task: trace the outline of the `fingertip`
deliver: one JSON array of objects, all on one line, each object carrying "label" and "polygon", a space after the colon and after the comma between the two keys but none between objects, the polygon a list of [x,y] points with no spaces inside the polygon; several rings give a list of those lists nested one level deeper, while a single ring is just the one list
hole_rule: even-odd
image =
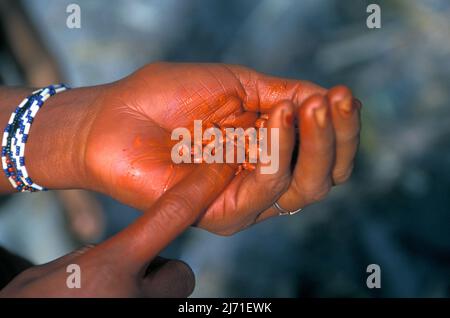
[{"label": "fingertip", "polygon": [[181,260],[177,261],[181,275],[179,276],[182,276],[185,283],[182,289],[182,291],[184,295],[183,297],[187,297],[191,295],[193,292],[195,288],[196,282],[195,274],[192,268],[185,262]]},{"label": "fingertip", "polygon": [[285,128],[289,129],[293,128],[294,116],[295,106],[293,102],[291,101],[283,101],[281,104],[282,109],[281,110],[281,119],[282,123]]},{"label": "fingertip", "polygon": [[295,138],[295,129],[294,124],[295,112],[295,104],[288,100],[279,102],[273,110],[269,118],[268,125],[270,138],[272,138],[271,129],[274,128],[278,128],[279,134],[278,138],[279,138],[278,144],[279,144],[280,155],[286,156],[290,156],[292,152],[294,146]]},{"label": "fingertip", "polygon": [[345,182],[349,177],[351,173],[354,159],[359,142],[360,120],[360,116],[361,102],[352,96],[352,92],[345,86],[338,86],[331,89],[328,94],[328,99],[330,100],[333,120],[333,124],[336,140],[336,150],[335,161],[332,173],[332,178],[335,185]]},{"label": "fingertip", "polygon": [[322,95],[316,94],[305,100],[305,101],[301,106],[298,111],[300,120],[305,120],[312,119],[318,115],[315,114],[321,114],[318,116],[326,118],[328,114],[328,103],[327,98]]},{"label": "fingertip", "polygon": [[350,89],[347,86],[343,85],[338,85],[333,87],[328,91],[327,95],[329,99],[329,100],[332,105],[344,99],[348,98],[352,98],[352,93]]},{"label": "fingertip", "polygon": [[[96,248],[114,260],[114,265],[122,271],[126,271],[132,273],[141,271],[146,267],[148,260],[153,258],[172,241],[196,221],[207,208],[220,194],[233,178],[234,170],[229,164],[215,164],[199,165],[187,176],[166,192],[155,204],[133,223],[119,233],[105,241]],[[128,261],[121,262],[125,250]]]},{"label": "fingertip", "polygon": [[271,113],[269,118],[268,125],[270,127],[288,128],[292,127],[294,116],[294,109],[295,107],[292,101],[288,100],[283,100],[276,105],[273,109]]},{"label": "fingertip", "polygon": [[295,142],[295,128],[293,124],[294,114],[294,104],[289,100],[283,100],[276,104],[271,113],[267,125],[267,135],[260,135],[259,154],[259,161],[256,168],[256,175],[259,181],[269,182],[270,180],[276,183],[283,183],[284,179],[290,175],[290,165]]},{"label": "fingertip", "polygon": [[168,297],[185,298],[191,295],[195,288],[195,276],[193,271],[189,265],[183,261],[165,259],[158,257],[150,264],[145,277],[142,283],[142,291],[145,296],[150,297]]},{"label": "fingertip", "polygon": [[318,124],[320,128],[324,128],[327,126],[328,120],[329,111],[328,107],[324,104],[319,107],[316,107],[314,110],[314,117],[317,124]]},{"label": "fingertip", "polygon": [[180,297],[185,298],[191,295],[195,288],[195,275],[192,269],[186,262],[179,260],[169,260],[164,266],[165,274],[167,277],[169,285],[175,285],[177,290],[173,292],[175,293],[174,297]]}]

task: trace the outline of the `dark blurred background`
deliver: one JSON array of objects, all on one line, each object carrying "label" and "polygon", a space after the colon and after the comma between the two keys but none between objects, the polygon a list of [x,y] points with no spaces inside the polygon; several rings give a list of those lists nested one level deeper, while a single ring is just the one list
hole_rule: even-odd
[{"label": "dark blurred background", "polygon": [[[71,86],[86,86],[117,80],[145,64],[156,60],[239,63],[276,75],[310,80],[327,87],[342,83],[351,87],[364,104],[362,140],[354,174],[349,183],[333,190],[326,200],[308,208],[294,217],[273,219],[231,237],[219,237],[198,229],[191,229],[164,251],[165,256],[182,258],[192,266],[197,277],[197,286],[193,296],[334,297],[450,297],[450,0],[343,1],[333,0],[239,0],[217,1],[195,0],[77,0],[30,0],[14,1],[0,0],[1,24],[0,76],[3,84],[40,86],[63,80]],[[49,261],[87,242],[100,241],[120,230],[140,214],[103,196],[81,191],[60,191],[28,195],[20,194],[3,198],[0,207],[0,244],[36,263]],[[368,29],[366,8],[372,2],[381,6],[382,29]],[[81,7],[81,29],[66,28],[66,8],[72,2]],[[381,266],[381,289],[368,289],[366,267],[373,263]]]}]

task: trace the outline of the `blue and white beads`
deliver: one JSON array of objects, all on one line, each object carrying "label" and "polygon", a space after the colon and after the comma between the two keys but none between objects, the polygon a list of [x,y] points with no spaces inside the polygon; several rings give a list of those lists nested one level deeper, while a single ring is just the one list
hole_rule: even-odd
[{"label": "blue and white beads", "polygon": [[33,120],[39,110],[47,99],[51,96],[68,89],[65,85],[60,84],[46,87],[33,92],[30,96],[26,98],[20,103],[12,114],[4,131],[2,142],[2,156],[1,158],[3,171],[14,188],[21,192],[30,192],[46,190],[46,189],[33,182],[27,171],[25,164],[25,147]]}]

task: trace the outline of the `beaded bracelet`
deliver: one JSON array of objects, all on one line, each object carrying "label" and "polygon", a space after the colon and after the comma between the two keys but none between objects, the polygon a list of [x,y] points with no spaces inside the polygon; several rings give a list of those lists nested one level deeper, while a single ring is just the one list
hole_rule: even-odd
[{"label": "beaded bracelet", "polygon": [[20,192],[28,192],[43,191],[48,190],[43,187],[33,182],[27,171],[25,164],[25,147],[32,122],[40,108],[49,97],[68,89],[64,84],[53,85],[34,91],[30,96],[26,98],[20,103],[12,114],[4,131],[2,142],[2,167],[5,174],[12,186]]}]

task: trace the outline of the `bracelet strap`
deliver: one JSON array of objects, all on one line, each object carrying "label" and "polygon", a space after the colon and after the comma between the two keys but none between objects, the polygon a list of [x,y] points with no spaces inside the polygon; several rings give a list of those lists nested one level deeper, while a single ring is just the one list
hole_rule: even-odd
[{"label": "bracelet strap", "polygon": [[43,191],[48,190],[43,187],[33,182],[27,171],[25,164],[25,148],[29,133],[34,119],[37,113],[47,99],[51,96],[68,89],[63,83],[58,85],[52,85],[35,91],[18,105],[15,110],[11,115],[3,134],[2,145],[2,167],[5,174],[12,186],[20,192],[28,192]]}]

